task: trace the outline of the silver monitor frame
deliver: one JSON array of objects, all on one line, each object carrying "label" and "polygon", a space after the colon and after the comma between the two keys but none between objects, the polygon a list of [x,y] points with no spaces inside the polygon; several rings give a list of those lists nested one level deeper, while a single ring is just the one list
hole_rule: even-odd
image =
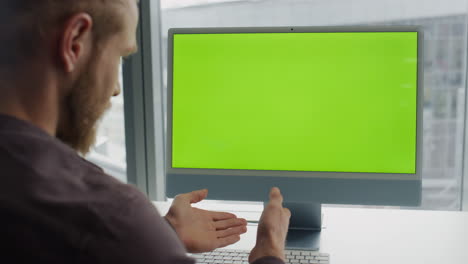
[{"label": "silver monitor frame", "polygon": [[[210,192],[210,199],[249,201],[264,201],[267,197],[269,187],[276,186],[280,187],[287,200],[294,202],[302,202],[306,201],[324,203],[379,205],[394,205],[417,206],[421,200],[423,115],[423,33],[421,27],[411,26],[353,26],[351,27],[282,27],[238,28],[174,28],[169,30],[168,37],[167,131],[166,142],[166,193],[168,197],[173,197],[177,194],[191,191],[197,189],[208,188]],[[418,32],[418,38],[417,121],[416,174],[325,172],[279,171],[233,170],[176,168],[172,167],[173,68],[173,40],[175,34],[222,34],[245,33],[327,33],[334,33],[357,32]]]}]

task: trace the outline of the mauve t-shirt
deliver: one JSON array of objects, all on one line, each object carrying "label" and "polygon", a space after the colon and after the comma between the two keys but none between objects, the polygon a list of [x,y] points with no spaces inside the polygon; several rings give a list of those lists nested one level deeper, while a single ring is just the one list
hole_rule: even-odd
[{"label": "mauve t-shirt", "polygon": [[[184,247],[171,227],[159,214],[147,197],[134,187],[123,183],[104,173],[102,169],[80,157],[76,152],[60,141],[31,124],[6,115],[0,115],[0,263],[130,263],[134,264],[145,263],[151,264],[166,263],[183,264],[196,262],[188,256]],[[279,264],[283,263],[280,259],[273,257],[266,257],[256,260],[254,264]]]}]

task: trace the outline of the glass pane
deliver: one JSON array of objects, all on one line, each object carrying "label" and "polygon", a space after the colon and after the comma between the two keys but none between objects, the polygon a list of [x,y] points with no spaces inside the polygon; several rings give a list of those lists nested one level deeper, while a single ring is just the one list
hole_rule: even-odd
[{"label": "glass pane", "polygon": [[95,145],[91,153],[87,157],[87,159],[101,167],[110,175],[115,177],[123,182],[127,182],[126,165],[125,125],[124,120],[124,106],[122,78],[122,72],[121,70],[119,81],[122,88],[122,91],[120,95],[111,99],[112,106],[104,116],[100,122]]},{"label": "glass pane", "polygon": [[[460,210],[461,188],[465,92],[467,37],[467,0],[449,0],[445,1],[427,0],[320,0],[316,1],[292,0],[241,1],[235,0],[161,0],[163,54],[167,54],[167,29],[175,27],[224,27],[285,26],[396,25],[421,25],[425,33],[424,52],[424,84],[425,88],[424,105],[423,190],[422,209],[439,210]],[[167,72],[167,57],[163,56],[165,69],[164,76]],[[165,86],[168,80],[164,80]]]}]

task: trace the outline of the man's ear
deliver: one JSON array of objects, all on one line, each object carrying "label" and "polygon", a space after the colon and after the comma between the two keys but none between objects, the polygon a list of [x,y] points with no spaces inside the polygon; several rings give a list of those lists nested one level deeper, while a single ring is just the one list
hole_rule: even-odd
[{"label": "man's ear", "polygon": [[86,51],[91,49],[92,37],[92,31],[93,21],[90,15],[86,13],[80,13],[69,18],[62,29],[61,33],[59,49],[60,54],[60,58],[64,66],[64,70],[68,73],[72,72],[83,58],[85,57]]}]

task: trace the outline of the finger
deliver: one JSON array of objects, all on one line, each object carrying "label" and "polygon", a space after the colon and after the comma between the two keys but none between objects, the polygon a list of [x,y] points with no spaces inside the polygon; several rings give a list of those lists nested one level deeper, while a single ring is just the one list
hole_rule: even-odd
[{"label": "finger", "polygon": [[218,247],[216,248],[227,247],[225,246],[231,245],[239,241],[240,240],[240,236],[238,235],[235,235],[231,236],[218,239]]},{"label": "finger", "polygon": [[181,200],[185,202],[194,203],[200,202],[201,201],[206,198],[208,194],[208,190],[206,189],[202,190],[199,190],[188,193],[182,194],[175,197],[176,200]]},{"label": "finger", "polygon": [[191,195],[190,199],[190,203],[197,203],[201,201],[206,198],[208,194],[208,190],[207,189],[203,189],[203,190],[194,191],[190,193]]},{"label": "finger", "polygon": [[222,230],[227,229],[233,227],[244,225],[245,226],[247,225],[247,221],[245,219],[237,218],[231,218],[231,219],[216,221],[214,224],[216,230]]},{"label": "finger", "polygon": [[237,216],[231,213],[221,212],[211,212],[211,216],[214,221],[216,221],[225,220],[233,218],[237,218]]},{"label": "finger", "polygon": [[239,235],[244,233],[247,231],[247,227],[245,226],[237,226],[239,227],[235,227],[223,230],[216,231],[217,237],[219,238],[230,237],[228,236]]},{"label": "finger", "polygon": [[270,192],[269,198],[271,203],[276,204],[282,205],[283,199],[283,197],[281,193],[279,188],[275,187],[273,187]]}]

